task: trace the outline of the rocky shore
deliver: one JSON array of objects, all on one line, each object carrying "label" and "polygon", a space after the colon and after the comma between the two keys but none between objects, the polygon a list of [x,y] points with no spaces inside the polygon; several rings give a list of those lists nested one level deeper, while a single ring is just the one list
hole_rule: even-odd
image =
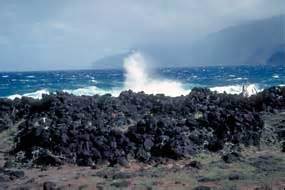
[{"label": "rocky shore", "polygon": [[[271,144],[282,154],[285,150],[285,127],[283,115],[277,123],[269,126],[265,123],[270,119],[265,116],[280,113],[285,109],[285,87],[273,87],[250,97],[245,97],[238,95],[218,94],[207,89],[201,88],[194,88],[188,96],[170,97],[162,95],[150,95],[128,91],[122,92],[117,98],[110,95],[96,96],[75,96],[64,93],[43,96],[41,100],[26,98],[12,100],[0,99],[0,135],[11,131],[10,146],[6,149],[2,148],[0,142],[1,153],[10,159],[3,160],[3,167],[0,171],[0,180],[12,180],[22,177],[21,173],[16,173],[8,168],[27,168],[60,166],[60,167],[68,165],[87,166],[94,169],[100,169],[106,165],[114,167],[122,166],[127,168],[131,166],[133,162],[149,165],[165,164],[170,161],[181,162],[192,159],[202,154],[220,154],[223,163],[231,163],[241,159],[241,152],[245,149],[253,147],[259,148]],[[199,162],[190,162],[187,166],[199,169]]]}]

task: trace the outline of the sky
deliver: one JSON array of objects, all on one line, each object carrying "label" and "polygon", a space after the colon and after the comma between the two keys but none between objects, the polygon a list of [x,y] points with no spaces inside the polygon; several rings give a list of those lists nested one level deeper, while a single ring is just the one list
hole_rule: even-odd
[{"label": "sky", "polygon": [[194,40],[199,39],[213,32],[221,30],[227,27],[240,24],[248,21],[266,18],[285,13],[285,0],[279,0],[174,0],[52,0],[0,0],[0,71],[52,70],[63,69],[90,69],[93,62],[106,56],[123,53],[143,45],[160,44],[173,45],[181,43],[190,43]]}]

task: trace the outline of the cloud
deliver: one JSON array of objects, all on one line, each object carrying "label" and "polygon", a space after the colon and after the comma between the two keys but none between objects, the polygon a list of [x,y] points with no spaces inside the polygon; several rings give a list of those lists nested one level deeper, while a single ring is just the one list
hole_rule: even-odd
[{"label": "cloud", "polygon": [[[57,68],[87,68],[89,64],[99,58],[125,50],[142,44],[163,43],[169,43],[173,44],[181,42],[187,43],[191,41],[202,37],[210,33],[224,28],[233,25],[239,24],[251,20],[269,17],[280,14],[285,12],[285,0],[241,0],[237,1],[221,0],[202,0],[198,1],[194,0],[146,0],[142,1],[126,0],[86,0],[82,1],[76,0],[64,0],[60,1],[54,0],[44,1],[30,0],[26,1],[14,0],[0,2],[0,36],[5,36],[9,42],[11,49],[6,51],[5,63],[10,60],[11,64],[3,67],[4,58],[0,58],[0,67],[9,69],[17,67],[19,69],[31,68],[36,69],[44,69],[52,67]],[[19,53],[24,55],[21,60],[22,64],[17,63],[17,59],[8,57],[8,55]],[[1,45],[6,40],[0,39]]]},{"label": "cloud", "polygon": [[0,47],[2,44],[2,46],[10,44],[9,43],[9,41],[7,37],[3,36],[0,35]]}]

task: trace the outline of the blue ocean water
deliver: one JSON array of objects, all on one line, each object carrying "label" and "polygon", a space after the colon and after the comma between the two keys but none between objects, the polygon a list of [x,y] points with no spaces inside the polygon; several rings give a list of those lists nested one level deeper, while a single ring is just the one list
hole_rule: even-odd
[{"label": "blue ocean water", "polygon": [[[79,95],[87,95],[111,93],[116,89],[116,91],[124,90],[125,81],[128,74],[125,70],[82,70],[80,71],[57,71],[35,72],[10,72],[0,73],[0,97],[8,97],[14,95],[26,95],[32,97],[42,93],[49,93],[57,91],[65,91]],[[261,66],[245,66],[223,67],[222,66],[212,67],[182,68],[167,68],[154,70],[156,81],[164,79],[172,81],[177,81],[182,84],[184,89],[190,90],[194,87],[204,87],[224,89],[229,90],[228,86],[232,90],[245,84],[248,85],[252,84],[259,89],[263,89],[272,86],[281,85],[285,85],[285,66],[274,66],[265,65]]]}]

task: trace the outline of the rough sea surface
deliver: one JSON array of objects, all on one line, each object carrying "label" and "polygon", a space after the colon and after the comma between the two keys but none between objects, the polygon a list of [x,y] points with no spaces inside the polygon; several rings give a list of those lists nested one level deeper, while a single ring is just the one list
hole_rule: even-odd
[{"label": "rough sea surface", "polygon": [[[12,99],[16,97],[27,96],[36,98],[40,98],[42,94],[51,93],[57,91],[63,91],[78,95],[90,95],[110,93],[116,96],[122,91],[130,88],[136,91],[145,91],[148,93],[164,93],[171,96],[177,96],[189,93],[193,87],[207,87],[219,92],[236,93],[240,93],[243,85],[247,85],[252,89],[258,91],[271,86],[283,86],[285,83],[285,66],[246,66],[224,67],[220,66],[214,67],[180,68],[171,68],[157,69],[151,72],[146,72],[146,68],[139,68],[136,61],[141,62],[135,58],[135,60],[129,60],[129,62],[134,62],[135,64],[128,63],[128,66],[121,70],[92,70],[70,71],[56,71],[34,72],[10,72],[0,73],[0,97],[8,97]],[[171,93],[166,93],[171,90]]]}]

